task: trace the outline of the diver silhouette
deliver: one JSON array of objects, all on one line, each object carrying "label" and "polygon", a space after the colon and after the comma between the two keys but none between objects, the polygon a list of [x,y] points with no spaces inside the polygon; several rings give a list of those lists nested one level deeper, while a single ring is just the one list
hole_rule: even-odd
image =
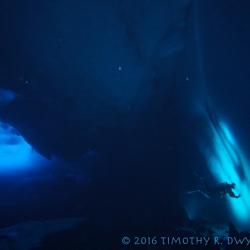
[{"label": "diver silhouette", "polygon": [[225,182],[219,183],[215,185],[209,185],[205,182],[203,178],[199,177],[201,183],[201,187],[198,189],[192,191],[188,191],[187,194],[191,194],[198,193],[202,194],[203,196],[210,199],[211,198],[218,197],[223,198],[227,196],[225,195],[229,195],[232,198],[240,198],[240,194],[236,195],[233,190],[236,188],[236,184],[234,183],[229,183]]}]

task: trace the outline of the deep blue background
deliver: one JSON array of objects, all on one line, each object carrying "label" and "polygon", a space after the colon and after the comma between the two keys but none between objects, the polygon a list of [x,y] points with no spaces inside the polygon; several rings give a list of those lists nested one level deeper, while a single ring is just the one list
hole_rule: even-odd
[{"label": "deep blue background", "polygon": [[[206,163],[197,147],[196,138],[206,130],[206,122],[196,115],[197,103],[207,99],[212,100],[217,111],[223,114],[234,128],[245,152],[249,150],[249,137],[250,75],[249,66],[250,46],[250,4],[246,1],[221,0],[217,1],[138,1],[29,1],[1,1],[0,12],[1,39],[0,44],[0,86],[15,91],[19,97],[7,107],[1,107],[0,118],[19,130],[26,140],[42,155],[49,158],[57,157],[61,161],[27,172],[0,176],[1,190],[6,190],[0,194],[0,225],[4,226],[25,220],[85,215],[93,227],[135,231],[159,231],[182,223],[187,216],[180,198],[184,190],[194,183],[193,171],[200,168],[202,173],[209,175],[203,168]],[[228,220],[227,213],[215,215],[223,221]],[[89,156],[88,151],[95,152]]]}]

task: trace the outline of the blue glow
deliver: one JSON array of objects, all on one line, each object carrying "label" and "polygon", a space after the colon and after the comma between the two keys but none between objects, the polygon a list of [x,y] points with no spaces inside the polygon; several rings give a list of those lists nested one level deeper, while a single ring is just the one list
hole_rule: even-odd
[{"label": "blue glow", "polygon": [[6,105],[13,101],[17,96],[18,95],[14,92],[10,90],[6,89],[4,89],[0,88],[0,105]]},{"label": "blue glow", "polygon": [[14,173],[18,170],[22,170],[31,168],[38,165],[46,160],[36,152],[14,128],[5,123],[0,122],[0,173]]},{"label": "blue glow", "polygon": [[224,145],[228,151],[229,156],[231,157],[234,162],[234,164],[236,167],[239,163],[239,161],[238,157],[239,157],[237,153],[237,145],[235,140],[234,137],[230,131],[228,126],[223,122],[220,122],[220,126],[223,136],[223,137],[225,141],[225,145]]},{"label": "blue glow", "polygon": [[232,145],[236,145],[236,142],[234,137],[230,131],[229,127],[223,122],[220,122],[220,124],[221,128],[224,133],[224,134],[227,139]]},{"label": "blue glow", "polygon": [[[233,135],[230,131],[228,126],[225,123],[219,122],[219,128],[215,128],[211,123],[212,128],[213,148],[213,153],[208,151],[204,151],[207,159],[209,168],[215,179],[219,182],[226,182],[231,183],[233,182],[237,184],[235,192],[241,194],[241,197],[238,199],[233,199],[228,197],[227,200],[231,209],[233,218],[238,225],[245,227],[249,226],[250,218],[250,178],[249,165],[241,149],[237,145],[236,141]],[[244,179],[246,180],[242,181],[239,174],[239,170],[244,173]]]}]

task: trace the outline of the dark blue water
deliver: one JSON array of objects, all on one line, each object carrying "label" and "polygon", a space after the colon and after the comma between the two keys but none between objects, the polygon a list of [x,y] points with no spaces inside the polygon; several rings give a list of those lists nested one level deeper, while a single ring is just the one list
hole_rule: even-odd
[{"label": "dark blue water", "polygon": [[[203,229],[207,227],[222,235],[226,234],[221,228],[236,232],[249,230],[250,212],[248,201],[250,196],[249,151],[249,57],[250,21],[248,13],[249,5],[246,1],[162,1],[115,1],[111,0],[77,1],[55,0],[36,2],[28,0],[10,2],[3,0],[0,4],[0,28],[1,32],[0,49],[0,189],[0,248],[26,250],[38,247],[46,249],[123,249],[122,236],[174,234],[204,234]],[[236,192],[242,194],[239,200],[228,196],[207,200],[198,195],[190,196],[186,192],[197,187],[197,174],[213,185],[223,182],[236,183]],[[209,114],[206,105],[211,108]]]}]

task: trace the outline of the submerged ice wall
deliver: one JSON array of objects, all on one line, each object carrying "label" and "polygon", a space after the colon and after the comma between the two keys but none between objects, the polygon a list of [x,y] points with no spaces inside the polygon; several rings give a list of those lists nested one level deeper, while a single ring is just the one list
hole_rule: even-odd
[{"label": "submerged ice wall", "polygon": [[211,147],[207,146],[207,147],[203,152],[206,158],[208,167],[211,172],[217,183],[227,182],[228,183],[236,183],[236,188],[235,192],[240,194],[240,199],[234,199],[230,197],[226,197],[227,199],[227,203],[230,208],[231,212],[231,220],[241,229],[249,229],[250,213],[250,207],[249,203],[250,193],[250,170],[249,172],[250,167],[247,158],[239,144],[239,143],[229,128],[227,124],[213,114],[215,120],[208,119],[211,128],[210,133],[209,131],[212,145]]},{"label": "submerged ice wall", "polygon": [[[56,154],[65,157],[74,157],[96,147],[102,147],[112,133],[125,126],[131,118],[140,115],[137,111],[143,109],[154,95],[164,96],[169,86],[173,84],[173,74],[177,74],[186,40],[186,31],[188,24],[188,8],[190,1],[186,0],[152,1],[117,1],[111,0],[103,1],[99,0],[73,1],[43,1],[38,3],[28,0],[16,3],[18,7],[13,9],[13,4],[5,2],[1,9],[2,29],[6,32],[1,42],[4,48],[2,60],[3,68],[1,77],[7,82],[8,87],[20,93],[18,100],[7,109],[0,112],[4,118],[17,127],[24,137],[28,137],[30,142],[46,156]],[[15,60],[10,60],[10,55],[15,56]],[[71,148],[79,148],[74,153]]]},{"label": "submerged ice wall", "polygon": [[[205,201],[200,199],[193,199],[188,205],[188,209],[191,217],[202,217],[221,220],[225,223],[231,221],[237,225],[239,229],[245,229],[249,230],[250,210],[247,200],[249,200],[250,189],[249,182],[249,133],[249,117],[248,113],[249,99],[249,73],[247,61],[248,61],[249,47],[246,43],[250,37],[245,25],[250,20],[245,10],[249,8],[249,4],[245,2],[223,1],[218,1],[215,6],[213,2],[204,0],[206,1],[194,1],[194,35],[196,43],[195,51],[196,57],[196,80],[201,86],[193,105],[195,112],[199,113],[200,119],[203,120],[202,124],[204,128],[200,128],[199,141],[199,147],[202,153],[203,162],[201,161],[199,165],[200,171],[206,173],[207,179],[215,184],[221,182],[236,183],[237,188],[237,192],[241,193],[241,197],[237,199],[228,198],[224,200]],[[206,102],[213,106],[213,110],[208,111],[204,107]]]}]

